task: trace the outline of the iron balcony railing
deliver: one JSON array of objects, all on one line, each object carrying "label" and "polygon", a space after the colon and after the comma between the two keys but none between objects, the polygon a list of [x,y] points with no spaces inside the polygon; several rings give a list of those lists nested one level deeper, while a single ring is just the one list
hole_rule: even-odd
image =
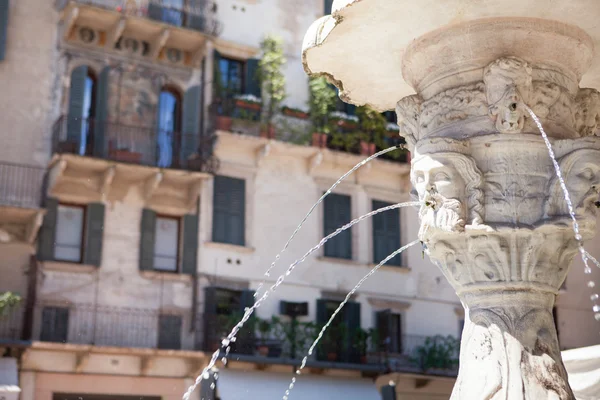
[{"label": "iron balcony railing", "polygon": [[217,161],[213,156],[213,148],[216,139],[214,135],[202,136],[198,133],[189,133],[173,132],[150,127],[134,126],[107,121],[61,116],[53,126],[52,141],[52,153],[67,153],[100,158],[127,163],[166,168],[184,169],[197,171],[214,172],[218,167]]},{"label": "iron balcony railing", "polygon": [[42,201],[46,173],[46,169],[42,167],[3,162],[0,162],[0,205],[5,206],[11,206],[25,208],[39,208]]},{"label": "iron balcony railing", "polygon": [[[85,4],[121,13],[125,15],[129,15],[148,18],[160,22],[179,27],[187,28],[214,36],[218,36],[222,30],[222,23],[216,18],[213,3],[207,0],[70,0],[80,4]],[[63,8],[68,4],[69,0],[59,0],[59,8]]]}]

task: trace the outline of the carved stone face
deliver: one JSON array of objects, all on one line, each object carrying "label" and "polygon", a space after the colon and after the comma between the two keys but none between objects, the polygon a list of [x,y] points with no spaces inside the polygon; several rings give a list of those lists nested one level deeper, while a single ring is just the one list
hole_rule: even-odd
[{"label": "carved stone face", "polygon": [[522,106],[523,100],[519,94],[517,88],[514,86],[510,86],[499,102],[491,108],[491,114],[496,117],[495,127],[498,131],[504,133],[518,133],[522,131],[525,119],[525,111]]},{"label": "carved stone face", "polygon": [[466,216],[464,203],[465,199],[466,183],[459,172],[448,157],[444,157],[437,154],[433,154],[422,157],[414,162],[412,169],[412,180],[420,201],[424,203],[421,207],[420,214],[423,231],[429,227],[449,231],[460,231],[464,229]]},{"label": "carved stone face", "polygon": [[598,199],[598,195],[600,191],[600,150],[582,150],[575,153],[581,153],[573,156],[576,158],[566,178],[567,186],[577,215],[586,218],[595,218],[598,214],[598,209],[595,204]]}]

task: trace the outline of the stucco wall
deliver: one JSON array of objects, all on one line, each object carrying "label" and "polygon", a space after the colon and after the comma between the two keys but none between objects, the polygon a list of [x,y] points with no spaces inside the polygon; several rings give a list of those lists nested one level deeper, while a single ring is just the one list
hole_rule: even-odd
[{"label": "stucco wall", "polygon": [[0,105],[0,160],[40,165],[46,163],[50,156],[49,151],[50,128],[53,121],[54,93],[56,85],[55,72],[57,60],[56,37],[58,26],[58,14],[55,10],[52,1],[20,0],[10,2],[5,60],[0,61],[0,84],[1,88]]}]

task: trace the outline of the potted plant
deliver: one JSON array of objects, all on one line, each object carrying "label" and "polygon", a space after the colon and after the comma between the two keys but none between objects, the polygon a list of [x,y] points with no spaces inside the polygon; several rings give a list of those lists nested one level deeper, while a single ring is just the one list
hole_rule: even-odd
[{"label": "potted plant", "polygon": [[384,116],[369,106],[362,106],[356,108],[356,114],[359,120],[360,140],[361,154],[369,156],[375,154],[378,141],[380,145],[385,139],[387,128],[387,123]]},{"label": "potted plant", "polygon": [[358,351],[360,355],[360,362],[364,365],[367,361],[367,350],[369,337],[370,335],[369,331],[359,328],[355,330],[353,340],[353,345]]},{"label": "potted plant", "polygon": [[261,319],[257,319],[257,324],[256,322],[257,329],[260,334],[257,343],[257,350],[260,356],[267,357],[269,354],[269,349],[268,342],[269,334],[271,329],[271,325],[269,320]]},{"label": "potted plant", "polygon": [[286,106],[283,106],[281,110],[284,115],[294,118],[300,119],[304,119],[304,120],[309,118],[309,113],[306,111],[299,108],[290,107]]},{"label": "potted plant", "polygon": [[342,130],[347,131],[352,131],[357,129],[359,125],[359,118],[355,115],[349,115],[344,112],[340,111],[334,111],[329,114],[330,120],[338,127]]},{"label": "potted plant", "polygon": [[282,69],[286,61],[283,50],[283,39],[270,35],[263,39],[260,45],[263,55],[258,64],[258,78],[264,93],[263,106],[263,120],[264,128],[261,132],[261,136],[267,137],[271,139],[275,137],[275,131],[273,123],[277,112],[286,96],[286,87],[285,76]]},{"label": "potted plant", "polygon": [[312,142],[313,146],[323,148],[327,146],[327,136],[332,130],[329,121],[329,115],[335,108],[337,96],[335,89],[328,83],[325,77],[319,76],[309,78],[309,102],[310,116],[313,127]]},{"label": "potted plant", "polygon": [[235,106],[237,108],[251,111],[260,112],[261,108],[261,99],[251,94],[239,94],[234,96]]},{"label": "potted plant", "polygon": [[215,116],[215,129],[217,130],[230,131],[232,124],[232,116],[235,104],[233,97],[233,93],[223,87],[220,68],[216,62],[214,68],[214,78],[215,86],[214,101],[211,106],[213,115]]},{"label": "potted plant", "polygon": [[433,369],[446,370],[455,368],[458,364],[458,357],[460,344],[459,340],[451,336],[446,337],[438,335],[431,337],[427,337],[423,345],[417,347],[414,351],[411,361],[421,368],[425,372]]}]

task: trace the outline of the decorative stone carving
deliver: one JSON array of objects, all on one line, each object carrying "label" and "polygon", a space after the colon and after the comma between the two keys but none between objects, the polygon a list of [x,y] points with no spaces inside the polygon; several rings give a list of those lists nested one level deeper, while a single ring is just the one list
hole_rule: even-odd
[{"label": "decorative stone carving", "polygon": [[519,133],[523,130],[525,119],[527,112],[523,105],[527,103],[531,94],[532,88],[532,67],[526,62],[514,57],[505,57],[497,60],[488,65],[484,70],[483,77],[490,115],[495,122],[495,126],[498,131],[502,133]]},{"label": "decorative stone carving", "polygon": [[405,138],[410,147],[413,147],[420,138],[419,121],[421,113],[421,100],[419,96],[415,95],[411,96],[408,96],[402,99],[397,103],[396,112],[400,135]]},{"label": "decorative stone carving", "polygon": [[588,88],[580,89],[575,99],[576,106],[574,113],[574,117],[577,131],[581,137],[596,135],[600,124],[600,94],[597,90]]},{"label": "decorative stone carving", "polygon": [[550,81],[534,81],[532,95],[529,104],[531,108],[538,117],[543,119],[556,121],[569,128],[573,128],[575,124],[573,112],[574,106],[573,98],[565,87]]}]

